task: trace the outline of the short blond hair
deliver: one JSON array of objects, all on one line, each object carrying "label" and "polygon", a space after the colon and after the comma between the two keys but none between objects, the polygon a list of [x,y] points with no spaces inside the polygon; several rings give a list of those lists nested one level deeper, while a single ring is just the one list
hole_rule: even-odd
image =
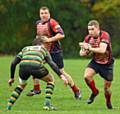
[{"label": "short blond hair", "polygon": [[88,26],[94,26],[98,28],[100,28],[99,22],[96,20],[91,20],[90,22],[89,20]]},{"label": "short blond hair", "polygon": [[43,6],[39,9],[42,10],[48,10],[49,12],[49,8],[45,6]]}]

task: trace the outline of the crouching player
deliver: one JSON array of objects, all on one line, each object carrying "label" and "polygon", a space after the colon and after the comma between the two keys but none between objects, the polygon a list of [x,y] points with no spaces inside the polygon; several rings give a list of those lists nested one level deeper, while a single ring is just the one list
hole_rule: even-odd
[{"label": "crouching player", "polygon": [[[54,88],[54,78],[53,76],[49,74],[49,72],[43,65],[44,61],[46,61],[50,66],[60,77],[64,82],[67,86],[68,82],[67,80],[64,76],[60,71],[56,64],[53,62],[49,53],[46,49],[42,44],[42,42],[41,38],[36,38],[33,42],[33,46],[28,46],[23,48],[21,52],[17,55],[11,65],[11,76],[9,81],[8,82],[10,86],[11,86],[14,81],[14,75],[16,66],[19,62],[19,83],[17,87],[15,88],[10,97],[7,106],[7,110],[11,110],[12,107],[15,102],[19,97],[21,93],[27,84],[27,81],[28,79],[31,75],[35,77],[34,78],[40,79],[46,82],[47,83],[46,88],[46,95],[44,104],[43,109],[48,110],[55,110],[56,108],[51,105],[51,100]],[[39,45],[36,44],[39,42]],[[40,43],[41,41],[41,45]]]}]

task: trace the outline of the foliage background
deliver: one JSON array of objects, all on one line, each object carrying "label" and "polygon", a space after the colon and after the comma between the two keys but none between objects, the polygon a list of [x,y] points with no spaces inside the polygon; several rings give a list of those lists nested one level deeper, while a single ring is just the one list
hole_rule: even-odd
[{"label": "foliage background", "polygon": [[[79,49],[78,42],[83,40],[83,39],[87,33],[87,24],[90,19],[95,19],[99,20],[100,23],[102,28],[110,33],[113,46],[113,53],[115,57],[119,57],[120,55],[119,50],[120,52],[120,45],[119,47],[120,42],[119,38],[120,24],[120,1],[118,0],[0,0],[0,54],[14,54],[18,52],[22,47],[26,45],[30,45],[35,35],[35,23],[38,18],[39,20],[39,9],[41,6],[45,6],[49,7],[51,13],[51,17],[55,18],[60,24],[64,30],[66,37],[65,39],[61,41],[63,46],[64,52],[65,57],[77,57],[79,56],[78,51],[79,53]],[[94,5],[93,3],[92,5],[90,1],[95,1]]]}]

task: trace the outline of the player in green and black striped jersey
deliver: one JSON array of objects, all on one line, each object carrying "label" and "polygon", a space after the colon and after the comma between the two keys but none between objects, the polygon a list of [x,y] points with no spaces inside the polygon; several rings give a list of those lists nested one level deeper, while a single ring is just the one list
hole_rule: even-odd
[{"label": "player in green and black striped jersey", "polygon": [[[47,82],[46,90],[46,94],[44,106],[43,108],[47,110],[52,110],[56,109],[51,105],[51,98],[53,93],[54,85],[54,78],[53,76],[49,74],[49,72],[44,66],[44,62],[48,63],[53,70],[57,73],[64,82],[66,84],[68,84],[68,82],[66,78],[64,76],[60,71],[56,64],[53,62],[49,53],[46,49],[42,44],[42,38],[36,38],[33,42],[33,46],[27,46],[22,49],[15,58],[11,64],[11,76],[9,81],[8,82],[10,86],[11,86],[14,81],[14,77],[16,66],[19,62],[19,83],[17,87],[15,89],[11,95],[9,100],[8,102],[7,109],[10,110],[13,105],[18,98],[25,87],[27,83],[28,78],[32,75],[35,78],[43,80],[46,82]],[[39,45],[36,44],[39,42]],[[41,40],[41,44],[40,46],[40,42]]]}]

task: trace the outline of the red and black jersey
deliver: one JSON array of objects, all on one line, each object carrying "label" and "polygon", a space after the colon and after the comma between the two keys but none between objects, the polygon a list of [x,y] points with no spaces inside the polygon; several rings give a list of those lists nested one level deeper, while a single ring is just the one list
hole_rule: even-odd
[{"label": "red and black jersey", "polygon": [[112,53],[111,44],[110,37],[108,33],[104,31],[101,31],[99,36],[96,38],[92,37],[89,35],[86,36],[84,42],[88,43],[94,48],[96,48],[100,46],[100,42],[101,44],[102,42],[107,44],[107,48],[105,53],[104,54],[98,53],[94,53],[93,55],[93,59],[98,63],[103,64],[107,64],[111,63],[112,57]]},{"label": "red and black jersey", "polygon": [[[46,36],[49,38],[53,38],[51,37],[58,33],[63,34],[64,34],[64,33],[61,27],[56,20],[55,20],[51,18],[47,21],[45,22],[43,22],[40,20],[39,19],[36,23],[37,35]],[[44,44],[46,48],[47,48],[50,53],[55,53],[61,51],[61,45],[59,41],[55,41],[57,42],[46,43]]]}]

